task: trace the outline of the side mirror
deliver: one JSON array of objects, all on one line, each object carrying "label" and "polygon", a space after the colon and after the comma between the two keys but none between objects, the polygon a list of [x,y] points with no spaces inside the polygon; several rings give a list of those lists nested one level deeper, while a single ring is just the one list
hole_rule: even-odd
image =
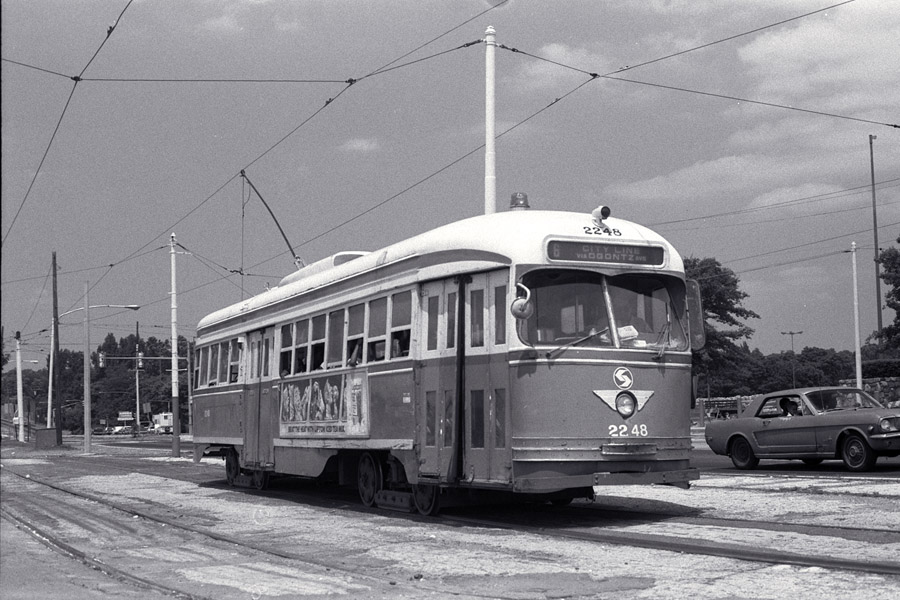
[{"label": "side mirror", "polygon": [[518,297],[514,299],[510,307],[510,311],[515,318],[519,320],[524,320],[530,318],[534,312],[534,305],[530,301],[531,292],[527,287],[518,282],[517,287],[525,292],[525,297]]},{"label": "side mirror", "polygon": [[687,299],[691,344],[692,350],[700,350],[705,344],[705,328],[704,317],[701,300],[701,294],[699,284],[694,280],[686,280],[685,283],[687,291]]}]

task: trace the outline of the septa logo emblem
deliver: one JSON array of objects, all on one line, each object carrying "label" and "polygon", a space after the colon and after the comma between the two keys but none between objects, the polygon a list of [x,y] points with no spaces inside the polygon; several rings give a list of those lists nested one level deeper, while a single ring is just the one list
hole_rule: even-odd
[{"label": "septa logo emblem", "polygon": [[620,367],[615,370],[613,377],[615,385],[622,390],[627,390],[631,388],[634,382],[632,372],[626,367]]}]

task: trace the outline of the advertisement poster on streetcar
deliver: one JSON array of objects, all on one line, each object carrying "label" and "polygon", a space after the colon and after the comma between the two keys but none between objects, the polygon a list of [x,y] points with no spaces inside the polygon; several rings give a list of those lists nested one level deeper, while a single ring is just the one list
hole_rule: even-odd
[{"label": "advertisement poster on streetcar", "polygon": [[281,437],[350,437],[367,436],[369,432],[367,379],[364,372],[356,373],[347,373],[302,380],[282,384],[281,395],[280,428]]}]

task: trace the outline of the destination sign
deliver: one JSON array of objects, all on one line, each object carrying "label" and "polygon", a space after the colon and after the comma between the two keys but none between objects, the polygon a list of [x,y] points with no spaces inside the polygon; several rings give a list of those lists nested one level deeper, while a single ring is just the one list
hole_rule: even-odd
[{"label": "destination sign", "polygon": [[638,265],[651,266],[661,266],[664,262],[664,249],[656,246],[642,246],[600,243],[592,243],[569,241],[554,241],[548,243],[548,256],[549,260]]}]

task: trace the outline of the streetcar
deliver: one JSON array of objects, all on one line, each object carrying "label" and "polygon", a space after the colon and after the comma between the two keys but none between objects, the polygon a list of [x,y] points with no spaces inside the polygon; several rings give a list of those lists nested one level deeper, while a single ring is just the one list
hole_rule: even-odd
[{"label": "streetcar", "polygon": [[690,410],[694,403],[690,352],[704,344],[698,284],[685,278],[682,258],[664,238],[642,225],[612,217],[606,206],[587,214],[529,209],[524,194],[513,195],[514,209],[453,222],[373,252],[341,252],[293,272],[272,289],[204,317],[198,324],[193,375],[194,458],[223,457],[228,484],[264,488],[273,474],[320,478],[357,487],[362,504],[435,514],[440,506],[484,491],[562,504],[581,497],[592,498],[595,485],[666,484],[687,487],[699,474],[691,465]]}]

